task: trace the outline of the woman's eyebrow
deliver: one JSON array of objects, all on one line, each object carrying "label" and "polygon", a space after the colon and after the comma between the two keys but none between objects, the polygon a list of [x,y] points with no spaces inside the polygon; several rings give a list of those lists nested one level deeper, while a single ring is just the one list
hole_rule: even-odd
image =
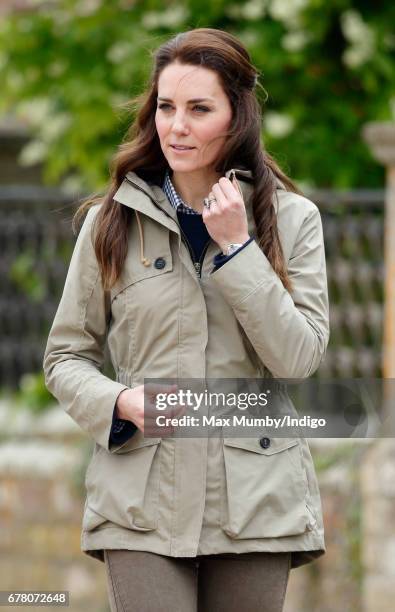
[{"label": "woman's eyebrow", "polygon": [[[189,103],[194,103],[206,101],[206,100],[214,102],[212,101],[215,101],[211,98],[195,98],[187,101]],[[160,97],[158,95],[157,99],[160,100],[171,102],[173,102],[172,98]]]}]

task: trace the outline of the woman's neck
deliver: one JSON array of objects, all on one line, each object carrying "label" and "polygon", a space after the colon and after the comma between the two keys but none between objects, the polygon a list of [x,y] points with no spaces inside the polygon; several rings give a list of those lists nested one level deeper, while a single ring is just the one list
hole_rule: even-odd
[{"label": "woman's neck", "polygon": [[204,206],[203,199],[208,196],[213,186],[219,179],[221,175],[215,172],[209,175],[206,169],[194,172],[170,172],[170,177],[175,190],[186,204],[201,214]]}]

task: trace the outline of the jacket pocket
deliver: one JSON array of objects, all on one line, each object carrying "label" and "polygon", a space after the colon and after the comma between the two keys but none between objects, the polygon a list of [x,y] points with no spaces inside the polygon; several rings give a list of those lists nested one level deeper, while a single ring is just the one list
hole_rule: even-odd
[{"label": "jacket pocket", "polygon": [[160,479],[160,446],[161,438],[145,438],[139,429],[124,447],[116,453],[111,453],[101,446],[97,445],[93,456],[86,472],[85,483],[87,494],[83,522],[83,529],[92,530],[104,522],[109,521],[127,528],[143,531],[149,531],[157,528]]},{"label": "jacket pocket", "polygon": [[144,219],[145,237],[144,256],[146,257],[148,265],[144,265],[141,260],[141,241],[134,224],[130,230],[128,251],[123,267],[121,275],[113,286],[110,292],[111,304],[122,298],[124,293],[136,284],[141,285],[145,289],[151,285],[156,287],[163,282],[160,277],[166,276],[173,271],[173,259],[170,244],[170,232],[159,224],[146,216]]},{"label": "jacket pocket", "polygon": [[306,503],[308,495],[308,486],[306,473],[303,466],[299,440],[295,438],[265,438],[264,448],[260,443],[260,438],[224,438],[223,446],[225,471],[225,478],[221,509],[221,528],[233,539],[258,538],[270,538],[299,535],[314,527],[315,520]]}]

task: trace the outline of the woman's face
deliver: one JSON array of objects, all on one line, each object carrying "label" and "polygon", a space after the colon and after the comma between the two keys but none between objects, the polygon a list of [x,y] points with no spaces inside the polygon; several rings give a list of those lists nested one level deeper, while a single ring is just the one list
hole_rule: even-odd
[{"label": "woman's face", "polygon": [[[190,172],[210,167],[216,158],[226,139],[222,134],[230,127],[232,116],[232,109],[228,98],[221,86],[216,72],[205,67],[172,63],[162,70],[158,82],[158,97],[155,121],[162,151],[172,169],[178,172]],[[183,145],[191,148],[187,150],[176,150],[172,145]]]}]

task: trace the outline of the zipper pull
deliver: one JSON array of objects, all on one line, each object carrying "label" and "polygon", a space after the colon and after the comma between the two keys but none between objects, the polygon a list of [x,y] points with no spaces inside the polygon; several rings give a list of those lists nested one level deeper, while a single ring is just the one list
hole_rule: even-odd
[{"label": "zipper pull", "polygon": [[200,276],[200,269],[201,265],[200,262],[194,262],[194,264],[195,270],[198,276]]}]

